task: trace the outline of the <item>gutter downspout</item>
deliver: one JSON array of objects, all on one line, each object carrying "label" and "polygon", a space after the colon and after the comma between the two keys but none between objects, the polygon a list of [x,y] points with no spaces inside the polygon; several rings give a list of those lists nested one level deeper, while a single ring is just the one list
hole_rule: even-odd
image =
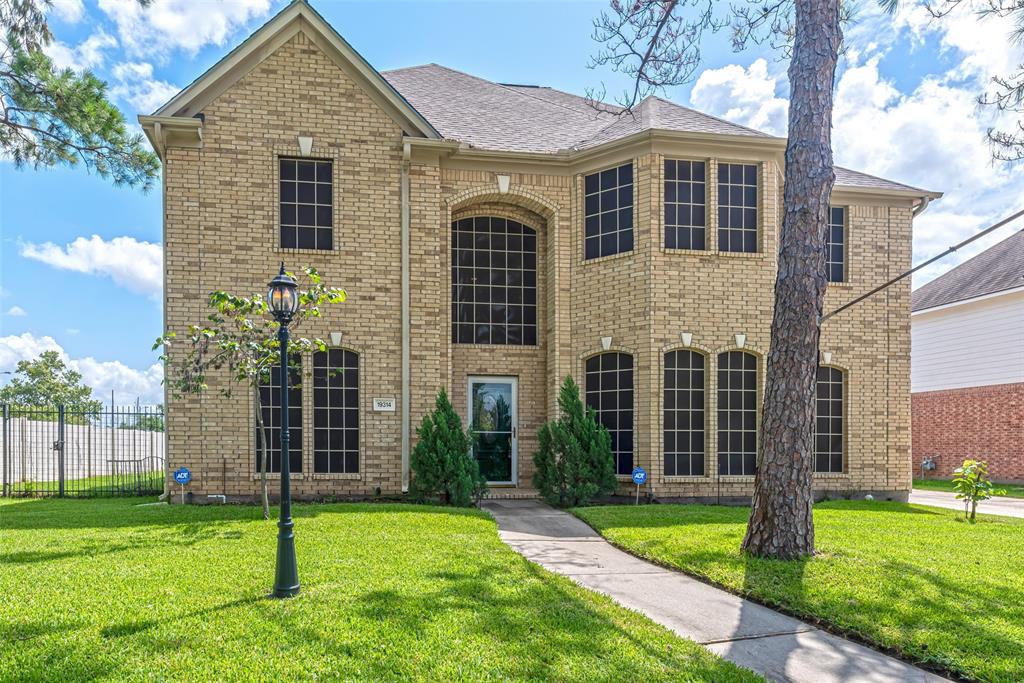
[{"label": "gutter downspout", "polygon": [[410,478],[410,293],[410,170],[411,146],[409,142],[404,142],[402,152],[400,193],[401,197],[401,367],[401,448],[402,470],[402,493],[408,493]]},{"label": "gutter downspout", "polygon": [[912,218],[915,218],[924,212],[928,207],[931,201],[929,196],[926,195],[921,197],[921,203],[916,206],[912,209]]}]

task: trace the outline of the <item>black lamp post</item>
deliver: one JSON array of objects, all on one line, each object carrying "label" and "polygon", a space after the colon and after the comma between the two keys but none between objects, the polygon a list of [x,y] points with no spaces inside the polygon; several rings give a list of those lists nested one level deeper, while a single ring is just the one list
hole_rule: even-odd
[{"label": "black lamp post", "polygon": [[279,331],[281,405],[280,428],[281,461],[280,476],[280,510],[275,582],[272,595],[277,598],[292,597],[300,591],[294,542],[293,523],[291,513],[290,476],[289,394],[289,360],[288,351],[289,335],[288,326],[298,307],[297,281],[286,274],[283,261],[280,272],[268,285],[267,301],[275,320],[280,324]]}]

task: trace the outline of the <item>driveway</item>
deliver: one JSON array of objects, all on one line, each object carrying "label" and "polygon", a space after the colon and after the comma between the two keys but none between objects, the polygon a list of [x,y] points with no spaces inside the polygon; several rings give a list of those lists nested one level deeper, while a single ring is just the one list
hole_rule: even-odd
[{"label": "driveway", "polygon": [[[964,511],[963,502],[955,498],[955,494],[946,492],[914,489],[910,494],[909,503]],[[1024,518],[1024,499],[1004,497],[997,497],[978,503],[978,513]]]},{"label": "driveway", "polygon": [[627,608],[637,610],[683,637],[694,640],[724,658],[775,681],[817,683],[861,682],[882,683],[942,681],[946,680],[895,659],[677,572],[662,568],[618,550],[578,518],[534,500],[489,500],[481,504],[497,521],[502,540],[526,558],[554,572],[563,574],[585,587],[606,594]]}]

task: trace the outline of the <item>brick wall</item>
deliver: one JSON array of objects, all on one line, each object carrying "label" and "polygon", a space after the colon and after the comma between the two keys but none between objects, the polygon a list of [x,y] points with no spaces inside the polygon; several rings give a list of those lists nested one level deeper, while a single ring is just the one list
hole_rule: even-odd
[{"label": "brick wall", "polygon": [[965,458],[987,460],[991,479],[999,481],[1024,481],[1024,383],[1014,383],[916,393],[912,394],[912,427],[915,472],[919,471],[920,462],[925,457],[935,455],[938,467],[934,476],[949,477]]}]

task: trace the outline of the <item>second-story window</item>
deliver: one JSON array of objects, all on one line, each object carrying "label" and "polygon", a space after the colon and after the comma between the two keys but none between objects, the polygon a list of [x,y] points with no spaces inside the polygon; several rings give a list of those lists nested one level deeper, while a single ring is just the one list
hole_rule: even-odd
[{"label": "second-story window", "polygon": [[830,216],[826,240],[826,270],[827,280],[831,282],[845,282],[845,235],[846,211],[844,207],[830,207]]},{"label": "second-story window", "polygon": [[672,249],[687,249],[702,250],[706,249],[705,176],[705,165],[704,161],[664,160],[664,206],[665,228],[664,247]]},{"label": "second-story window", "polygon": [[584,258],[589,259],[631,251],[634,246],[633,223],[633,167],[630,163],[618,167],[587,175],[584,180]]},{"label": "second-story window", "polygon": [[757,251],[758,235],[758,169],[756,164],[719,163],[718,168],[718,249],[724,252],[742,252],[753,253]]},{"label": "second-story window", "polygon": [[333,249],[333,192],[332,171],[333,165],[332,161],[281,158],[279,162],[280,228],[280,248],[327,250]]}]

